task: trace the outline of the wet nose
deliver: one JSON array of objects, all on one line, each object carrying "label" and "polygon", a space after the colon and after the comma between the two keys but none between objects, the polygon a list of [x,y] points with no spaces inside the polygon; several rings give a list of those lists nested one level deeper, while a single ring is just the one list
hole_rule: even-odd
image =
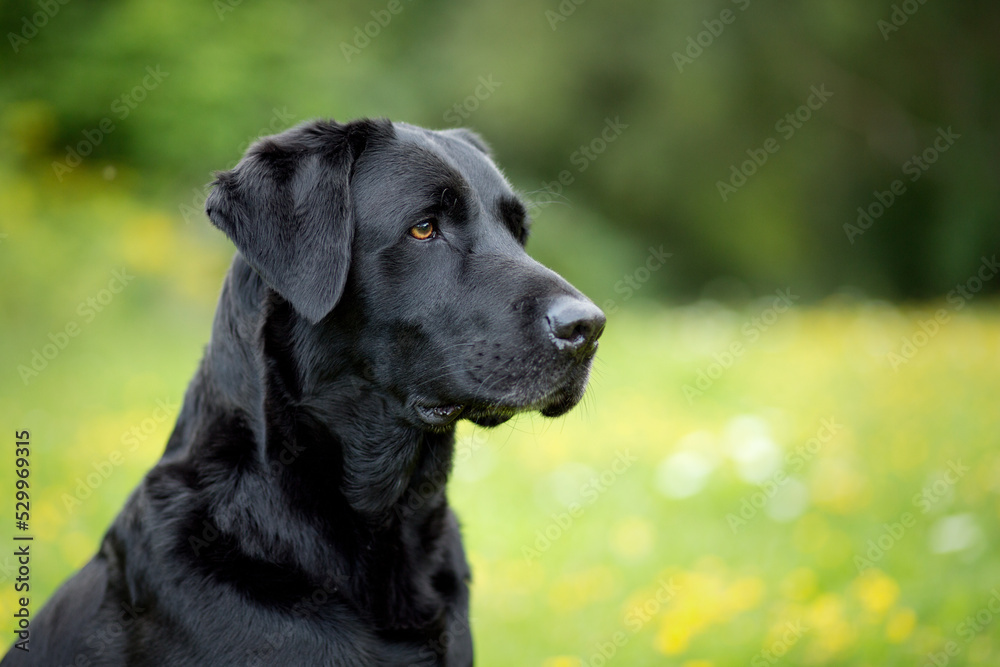
[{"label": "wet nose", "polygon": [[605,314],[594,304],[586,299],[566,295],[558,297],[551,303],[545,316],[545,325],[557,347],[566,353],[582,356],[595,351],[597,341],[603,332],[606,322]]}]

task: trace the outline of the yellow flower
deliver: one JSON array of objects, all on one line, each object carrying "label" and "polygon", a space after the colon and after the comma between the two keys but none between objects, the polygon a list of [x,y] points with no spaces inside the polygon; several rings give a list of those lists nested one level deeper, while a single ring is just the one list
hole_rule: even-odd
[{"label": "yellow flower", "polygon": [[854,642],[856,633],[854,629],[847,621],[842,600],[836,594],[825,594],[816,599],[809,607],[805,621],[806,630],[811,638],[811,653],[817,660],[822,661],[846,649]]},{"label": "yellow flower", "polygon": [[876,569],[869,569],[855,580],[853,585],[854,593],[866,610],[878,615],[885,613],[896,601],[899,595],[899,586],[893,579]]},{"label": "yellow flower", "polygon": [[580,667],[582,664],[580,658],[573,656],[554,656],[546,659],[543,663],[543,667]]},{"label": "yellow flower", "polygon": [[900,643],[904,641],[911,635],[916,624],[917,618],[915,612],[911,609],[903,607],[895,610],[890,614],[886,623],[885,634],[887,640],[892,643]]},{"label": "yellow flower", "polygon": [[699,564],[699,571],[681,573],[677,576],[678,594],[663,614],[654,645],[659,652],[669,655],[681,654],[687,649],[692,638],[706,631],[709,627],[723,623],[739,613],[758,605],[763,597],[765,589],[763,581],[756,577],[744,577],[727,586],[723,572],[724,564],[716,558],[704,558]]},{"label": "yellow flower", "polygon": [[758,605],[763,597],[765,590],[764,582],[759,577],[746,577],[736,581],[727,589],[726,594],[727,601],[731,612],[736,613],[752,609]]},{"label": "yellow flower", "polygon": [[134,217],[122,226],[120,238],[121,251],[125,262],[137,272],[141,271],[160,274],[170,267],[169,262],[176,240],[175,222],[163,212],[149,212]]},{"label": "yellow flower", "polygon": [[693,629],[680,622],[671,622],[671,619],[665,618],[655,639],[655,646],[658,651],[667,655],[675,655],[684,652],[688,647],[691,638],[693,634]]}]

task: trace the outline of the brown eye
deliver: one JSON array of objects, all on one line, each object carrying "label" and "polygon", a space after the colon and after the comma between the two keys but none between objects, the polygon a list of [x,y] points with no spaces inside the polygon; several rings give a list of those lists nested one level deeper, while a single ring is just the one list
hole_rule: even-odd
[{"label": "brown eye", "polygon": [[409,228],[409,234],[413,237],[419,240],[426,240],[431,238],[436,235],[436,229],[432,220],[425,220]]}]

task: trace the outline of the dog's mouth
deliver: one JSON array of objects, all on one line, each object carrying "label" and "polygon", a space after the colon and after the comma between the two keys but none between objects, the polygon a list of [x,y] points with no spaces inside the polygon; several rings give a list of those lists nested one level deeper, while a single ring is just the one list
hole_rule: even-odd
[{"label": "dog's mouth", "polygon": [[588,368],[578,369],[562,382],[556,384],[556,388],[540,397],[518,396],[503,397],[493,401],[472,400],[461,402],[416,402],[413,407],[420,420],[427,426],[433,429],[443,429],[460,419],[466,419],[481,427],[493,427],[504,423],[519,413],[537,411],[545,417],[558,417],[569,411],[581,400],[587,383]]},{"label": "dog's mouth", "polygon": [[421,420],[429,426],[439,428],[448,426],[461,418],[467,419],[480,426],[489,427],[500,425],[513,417],[519,410],[515,407],[499,405],[475,405],[447,404],[449,405],[416,405],[415,409]]}]

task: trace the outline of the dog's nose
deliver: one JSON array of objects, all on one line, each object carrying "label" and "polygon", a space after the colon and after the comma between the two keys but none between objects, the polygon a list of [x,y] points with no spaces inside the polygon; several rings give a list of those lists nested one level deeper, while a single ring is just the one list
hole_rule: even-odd
[{"label": "dog's nose", "polygon": [[594,350],[597,340],[603,332],[606,322],[605,314],[592,301],[566,295],[556,298],[550,305],[545,317],[545,326],[559,349],[572,354],[585,354]]}]

